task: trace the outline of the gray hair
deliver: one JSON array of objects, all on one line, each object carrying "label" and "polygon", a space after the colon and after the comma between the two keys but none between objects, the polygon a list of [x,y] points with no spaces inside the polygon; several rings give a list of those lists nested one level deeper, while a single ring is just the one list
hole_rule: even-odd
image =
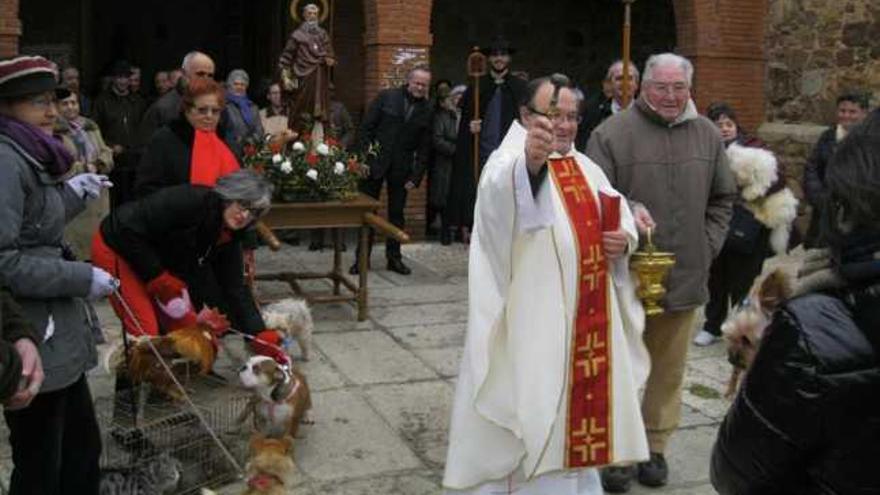
[{"label": "gray hair", "polygon": [[308,3],[310,4],[306,4],[303,8],[303,12],[304,12],[309,9],[314,9],[319,11],[320,13],[320,9],[317,4],[313,3]]},{"label": "gray hair", "polygon": [[225,201],[238,203],[248,208],[268,209],[271,203],[273,188],[272,184],[263,177],[251,170],[241,169],[218,179],[214,189]]},{"label": "gray hair", "polygon": [[241,69],[235,69],[230,71],[226,79],[227,86],[231,86],[234,82],[239,81],[243,81],[245,85],[249,85],[249,75],[245,70]]},{"label": "gray hair", "polygon": [[533,104],[534,99],[542,86],[549,84],[562,88],[566,88],[574,92],[577,99],[577,94],[575,91],[575,87],[570,78],[562,73],[555,73],[549,76],[540,77],[532,80],[527,84],[526,90],[522,104],[527,107]]},{"label": "gray hair", "polygon": [[667,52],[653,55],[648,59],[645,65],[644,76],[644,81],[653,81],[653,70],[659,66],[676,65],[682,69],[685,73],[688,86],[692,86],[692,82],[694,70],[693,64],[686,58],[676,54]]},{"label": "gray hair", "polygon": [[[622,70],[623,64],[623,60],[619,59],[610,65],[607,71],[606,75],[606,79],[611,81],[613,71],[619,66]],[[630,60],[630,73],[634,79],[634,80],[637,85],[640,79],[640,74],[639,70],[635,64]]]},{"label": "gray hair", "polygon": [[410,81],[415,72],[419,71],[424,72],[430,75],[431,74],[431,70],[429,65],[420,63],[409,69],[406,75],[406,81]]}]

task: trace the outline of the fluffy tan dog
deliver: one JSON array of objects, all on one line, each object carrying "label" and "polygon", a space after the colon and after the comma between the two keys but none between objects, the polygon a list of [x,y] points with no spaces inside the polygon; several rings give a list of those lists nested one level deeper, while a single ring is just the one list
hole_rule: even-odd
[{"label": "fluffy tan dog", "polygon": [[766,276],[756,280],[747,297],[727,318],[721,328],[723,336],[728,348],[728,359],[733,368],[724,397],[730,398],[734,395],[738,387],[742,373],[749,368],[758,350],[764,331],[771,321],[772,315],[776,308],[792,296],[794,289],[794,279],[782,269],[778,268]]},{"label": "fluffy tan dog", "polygon": [[267,327],[280,331],[285,336],[281,346],[287,354],[292,356],[291,349],[293,340],[297,341],[301,351],[302,360],[309,361],[311,338],[314,326],[310,310],[305,300],[294,298],[288,298],[276,302],[262,308],[261,312]]}]

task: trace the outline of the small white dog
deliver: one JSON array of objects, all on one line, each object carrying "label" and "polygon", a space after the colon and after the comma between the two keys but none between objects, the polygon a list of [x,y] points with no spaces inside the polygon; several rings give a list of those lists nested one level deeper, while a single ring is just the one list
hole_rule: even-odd
[{"label": "small white dog", "polygon": [[284,334],[283,349],[287,354],[291,355],[292,340],[296,339],[300,348],[303,360],[309,361],[311,338],[314,326],[310,310],[305,300],[294,298],[287,298],[263,307],[261,311],[266,327],[275,329]]}]

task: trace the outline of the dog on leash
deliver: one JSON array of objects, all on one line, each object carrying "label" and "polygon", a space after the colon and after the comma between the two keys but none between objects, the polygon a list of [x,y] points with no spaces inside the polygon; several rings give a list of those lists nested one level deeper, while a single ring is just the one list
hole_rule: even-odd
[{"label": "dog on leash", "polygon": [[738,388],[742,373],[749,368],[758,350],[764,331],[771,322],[773,312],[783,303],[791,297],[794,291],[794,278],[780,267],[763,277],[758,278],[750,290],[746,299],[735,308],[722,325],[721,330],[728,349],[728,360],[733,368],[725,394],[725,398],[731,398]]},{"label": "dog on leash", "polygon": [[263,435],[280,438],[286,435],[296,439],[300,423],[308,423],[307,413],[311,406],[310,392],[304,376],[298,371],[279,364],[271,358],[257,355],[250,358],[241,368],[239,374],[240,381],[245,388],[253,392],[253,396],[248,402],[238,420],[241,425],[249,416],[253,416],[255,430]]},{"label": "dog on leash", "polygon": [[[274,438],[256,434],[252,438],[250,444],[250,457],[246,466],[247,484],[241,495],[284,495],[288,493],[296,467],[292,459],[292,448],[293,442],[290,437]],[[214,491],[205,488],[201,489],[201,495],[218,495]]]},{"label": "dog on leash", "polygon": [[285,336],[281,346],[288,355],[292,355],[291,351],[292,339],[296,340],[300,348],[303,361],[309,361],[311,338],[314,326],[310,310],[305,300],[294,298],[287,298],[263,307],[261,312],[266,326],[277,330]]}]

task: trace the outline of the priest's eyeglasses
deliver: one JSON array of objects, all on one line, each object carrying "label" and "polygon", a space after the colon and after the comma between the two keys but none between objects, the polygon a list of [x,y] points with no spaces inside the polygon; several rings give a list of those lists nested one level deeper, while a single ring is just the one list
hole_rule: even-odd
[{"label": "priest's eyeglasses", "polygon": [[580,124],[582,120],[582,116],[575,112],[564,114],[560,113],[552,116],[545,112],[541,112],[530,104],[525,107],[532,113],[547,118],[554,124],[566,123],[571,124]]}]

